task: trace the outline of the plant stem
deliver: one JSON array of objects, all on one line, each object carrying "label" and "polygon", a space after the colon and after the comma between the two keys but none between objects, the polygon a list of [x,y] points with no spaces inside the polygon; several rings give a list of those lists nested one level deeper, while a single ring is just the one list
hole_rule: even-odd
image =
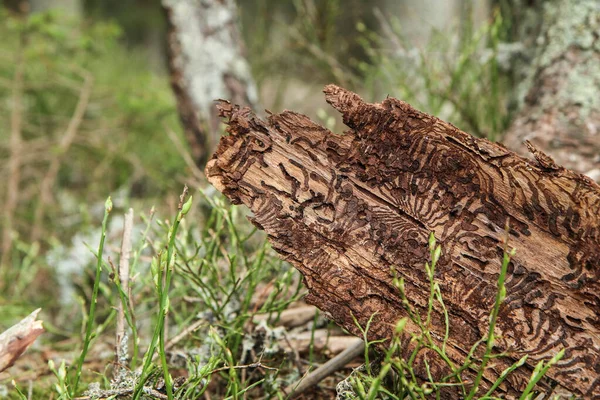
[{"label": "plant stem", "polygon": [[86,326],[86,335],[83,344],[83,346],[77,365],[75,381],[70,394],[72,397],[77,393],[78,385],[81,377],[82,367],[86,357],[92,337],[92,331],[94,322],[96,306],[100,283],[102,267],[102,257],[106,233],[106,228],[109,215],[112,209],[112,202],[109,195],[105,203],[105,211],[102,226],[100,242],[97,255],[96,273],[93,287],[93,291]]},{"label": "plant stem", "polygon": [[474,381],[473,386],[466,399],[468,400],[473,399],[476,394],[488,361],[491,358],[495,337],[494,331],[500,306],[504,300],[506,293],[506,289],[504,284],[507,272],[507,269],[510,262],[510,256],[509,251],[505,250],[501,267],[501,270],[498,279],[498,289],[493,309],[490,317],[490,321],[486,343],[486,349],[476,377]]}]

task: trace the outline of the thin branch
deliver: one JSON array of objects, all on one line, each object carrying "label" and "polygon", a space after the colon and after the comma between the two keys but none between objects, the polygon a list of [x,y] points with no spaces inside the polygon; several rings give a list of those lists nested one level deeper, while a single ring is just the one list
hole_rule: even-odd
[{"label": "thin branch", "polygon": [[365,349],[365,345],[363,341],[360,341],[345,350],[309,374],[298,382],[287,387],[286,389],[286,393],[291,393],[290,398],[295,398],[308,389],[318,384],[319,382],[341,369],[354,359],[364,353]]},{"label": "thin branch", "polygon": [[291,36],[310,53],[317,59],[322,61],[328,65],[335,79],[342,85],[347,85],[353,81],[351,75],[345,71],[343,66],[331,55],[318,46],[308,40],[296,29],[291,29],[290,32]]},{"label": "thin branch", "polygon": [[67,128],[59,144],[58,153],[52,160],[48,169],[42,180],[40,187],[40,195],[35,212],[33,227],[30,238],[32,242],[39,240],[42,232],[42,223],[46,206],[52,202],[52,189],[59,171],[62,160],[72,144],[83,120],[85,112],[88,106],[93,84],[93,78],[91,74],[85,72],[84,77],[84,82],[80,92],[79,99],[74,112]]},{"label": "thin branch", "polygon": [[[124,222],[120,260],[119,259],[118,277],[121,289],[129,299],[129,289],[130,267],[129,262],[132,248],[131,239],[132,234],[134,213],[132,208],[130,208],[124,217]],[[126,335],[126,324],[124,304],[120,301],[118,305],[118,312],[116,324],[116,354],[117,364],[121,365],[123,360],[129,356],[125,353],[126,347],[123,342]]]},{"label": "thin branch", "polygon": [[200,169],[196,164],[193,159],[191,153],[186,148],[176,133],[165,124],[164,127],[167,133],[169,138],[173,143],[186,164],[191,171],[195,179],[200,181],[204,181],[204,175]]},{"label": "thin branch", "polygon": [[277,371],[278,371],[278,368],[270,367],[265,365],[260,362],[255,362],[255,363],[244,365],[227,366],[218,368],[211,371],[211,375],[217,372],[227,371],[233,369],[247,369],[260,368],[268,370]]},{"label": "thin branch", "polygon": [[2,240],[2,255],[0,261],[0,267],[5,266],[10,258],[10,255],[13,242],[13,221],[19,198],[20,175],[22,140],[23,98],[24,64],[23,54],[25,45],[25,37],[23,32],[20,38],[18,47],[16,51],[15,70],[12,94],[11,128],[8,185],[6,192],[6,201],[4,205],[3,215],[4,225]]},{"label": "thin branch", "polygon": [[400,54],[406,54],[406,50],[399,37],[394,31],[388,20],[383,13],[379,7],[375,7],[373,11],[374,15],[378,21],[381,28],[382,32],[386,38],[390,41],[393,46],[395,53]]},{"label": "thin branch", "polygon": [[174,337],[167,342],[165,346],[165,350],[168,350],[184,338],[204,324],[206,324],[206,320],[199,319],[187,327],[182,331]]}]

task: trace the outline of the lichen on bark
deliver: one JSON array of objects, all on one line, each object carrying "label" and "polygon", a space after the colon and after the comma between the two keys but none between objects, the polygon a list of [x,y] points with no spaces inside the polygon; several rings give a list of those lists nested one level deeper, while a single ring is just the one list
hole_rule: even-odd
[{"label": "lichen on bark", "polygon": [[538,3],[537,8],[542,11],[542,15],[529,14],[522,24],[532,26],[538,24],[537,28],[523,31],[521,39],[528,46],[529,64],[516,66],[524,71],[525,77],[517,87],[521,109],[513,124],[504,137],[504,142],[511,148],[522,152],[522,142],[527,139],[551,155],[561,165],[589,175],[600,182],[600,3],[595,0],[552,0]]}]

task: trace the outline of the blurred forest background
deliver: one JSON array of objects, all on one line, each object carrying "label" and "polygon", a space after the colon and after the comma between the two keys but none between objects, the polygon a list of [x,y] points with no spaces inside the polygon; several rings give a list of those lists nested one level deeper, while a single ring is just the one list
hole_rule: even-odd
[{"label": "blurred forest background", "polygon": [[[182,186],[206,189],[207,200],[199,201],[192,214],[198,226],[209,222],[210,202],[219,197],[207,187],[201,171],[223,127],[204,117],[195,126],[183,117],[181,95],[171,89],[178,76],[168,64],[173,51],[167,10],[177,2],[153,0],[4,0],[0,12],[0,203],[2,225],[0,279],[0,332],[39,306],[52,340],[61,340],[66,348],[86,317],[79,310],[88,304],[93,277],[94,251],[99,235],[106,195],[111,195],[115,210],[107,240],[115,244],[107,250],[117,259],[122,221],[118,215],[130,207],[144,211],[155,205],[156,219],[163,221],[175,213]],[[549,110],[547,104],[575,105],[561,121],[594,133],[598,130],[599,44],[597,6],[594,1],[478,0],[241,0],[229,3],[238,39],[240,62],[250,66],[242,101],[275,112],[288,109],[303,113],[340,133],[344,128],[337,116],[331,114],[320,92],[325,84],[335,83],[357,92],[371,102],[389,95],[408,102],[417,108],[447,120],[473,135],[501,141],[505,132],[532,128],[527,121],[515,127],[521,112],[540,106],[540,115]],[[573,45],[581,49],[556,68],[587,72],[559,85],[562,75],[556,71],[552,98],[531,90],[542,71]],[[570,166],[593,177],[599,172],[598,139],[594,136],[581,157],[586,163]],[[202,131],[208,141],[194,140],[193,129]],[[99,318],[103,324],[111,312],[109,307]],[[582,60],[580,53],[590,49],[594,54]],[[236,98],[234,93],[224,93],[214,97]],[[212,76],[200,70],[196,76]]]},{"label": "blurred forest background", "polygon": [[[193,175],[181,152],[191,152],[178,119],[176,100],[171,90],[167,54],[167,22],[160,1],[64,0],[6,0],[1,12],[0,95],[3,100],[0,143],[3,177],[3,264],[20,261],[19,249],[9,258],[13,242],[38,243],[46,250],[55,238],[61,243],[90,222],[88,207],[111,193],[120,193],[122,199],[144,199],[150,201],[175,195],[183,182]],[[355,90],[371,101],[389,95],[414,103],[416,107],[449,120],[472,134],[495,138],[507,128],[511,105],[507,97],[512,77],[500,70],[499,45],[510,40],[511,26],[501,18],[498,7],[483,1],[320,1],[259,1],[238,2],[243,55],[247,58],[259,97],[256,108],[280,111],[285,108],[308,114],[332,127],[333,122],[320,91],[325,84],[334,82]],[[21,8],[30,10],[28,18],[18,16]],[[18,143],[13,143],[15,129],[20,131]],[[218,97],[233,98],[225,92]],[[10,171],[14,162],[20,166]]]}]

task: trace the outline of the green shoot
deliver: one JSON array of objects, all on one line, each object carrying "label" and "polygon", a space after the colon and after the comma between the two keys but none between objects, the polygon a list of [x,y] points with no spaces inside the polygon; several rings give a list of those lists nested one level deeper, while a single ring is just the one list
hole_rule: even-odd
[{"label": "green shoot", "polygon": [[150,345],[144,357],[144,362],[139,382],[134,393],[134,399],[139,399],[143,390],[143,386],[150,374],[150,367],[155,350],[158,342],[160,356],[167,396],[169,400],[173,400],[173,386],[172,379],[168,370],[168,364],[166,359],[165,346],[165,318],[169,310],[169,292],[175,261],[175,240],[178,228],[184,216],[189,212],[192,202],[192,196],[184,203],[185,196],[187,195],[187,187],[185,187],[180,199],[179,211],[175,219],[169,232],[168,241],[167,252],[160,253],[157,259],[153,260],[153,266],[152,271],[159,301],[159,310],[154,332]]},{"label": "green shoot", "polygon": [[101,237],[97,255],[96,273],[93,287],[93,291],[86,325],[86,334],[83,343],[83,347],[76,366],[75,382],[68,394],[72,397],[77,393],[78,385],[80,380],[82,369],[91,341],[93,338],[92,333],[94,324],[96,307],[100,282],[102,267],[102,257],[106,233],[106,227],[109,215],[113,206],[111,198],[109,196],[105,203],[105,210],[102,225]]}]

